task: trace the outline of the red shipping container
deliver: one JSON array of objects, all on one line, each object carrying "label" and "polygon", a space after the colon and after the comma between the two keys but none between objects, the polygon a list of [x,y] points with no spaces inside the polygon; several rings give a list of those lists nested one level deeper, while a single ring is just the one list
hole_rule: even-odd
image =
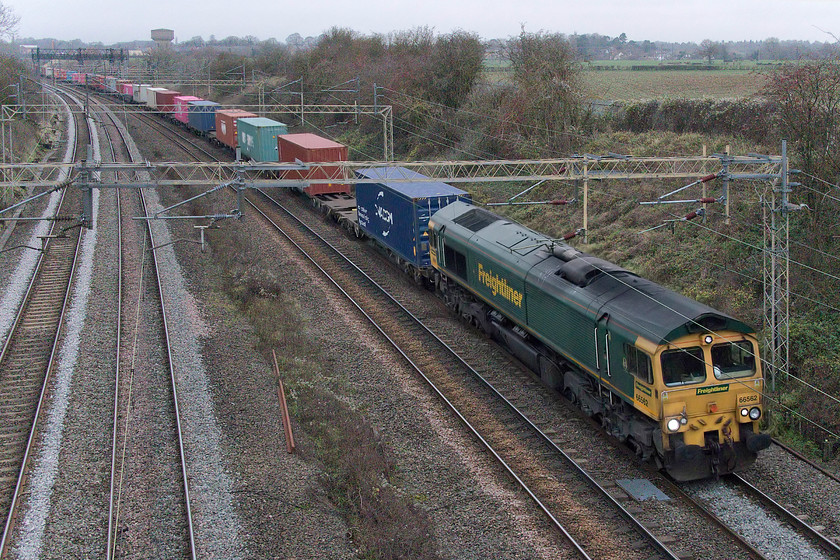
[{"label": "red shipping container", "polygon": [[[329,162],[348,161],[348,148],[344,145],[311,133],[301,133],[277,136],[279,162],[294,162],[298,160],[305,162]],[[351,185],[339,182],[345,177],[340,166],[323,166],[317,169],[302,171],[287,171],[284,178],[289,179],[328,179],[324,182],[312,183],[303,190],[310,196],[322,194],[342,193],[349,194]]]},{"label": "red shipping container", "polygon": [[181,93],[173,90],[164,89],[156,92],[156,106],[158,111],[165,113],[173,113],[176,107],[175,98],[176,97],[181,95]]},{"label": "red shipping container", "polygon": [[174,98],[175,106],[172,114],[173,118],[185,124],[188,124],[189,102],[192,101],[196,101],[201,100],[201,98],[187,95],[179,95]]},{"label": "red shipping container", "polygon": [[258,116],[254,114],[246,111],[236,109],[229,109],[225,110],[218,110],[215,112],[216,136],[219,142],[235,150],[238,146],[237,129],[237,119],[242,118],[253,118]]}]

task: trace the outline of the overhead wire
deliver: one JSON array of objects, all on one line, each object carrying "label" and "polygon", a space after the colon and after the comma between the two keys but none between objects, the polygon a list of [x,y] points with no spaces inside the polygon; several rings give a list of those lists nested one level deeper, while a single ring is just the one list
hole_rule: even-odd
[{"label": "overhead wire", "polygon": [[819,177],[804,171],[799,170],[799,173],[813,179],[818,181],[826,185],[834,188],[840,190],[840,185],[834,184],[836,183],[831,183]]},{"label": "overhead wire", "polygon": [[[765,393],[764,397],[772,401],[785,410],[800,418],[818,428],[835,437],[840,437],[829,429],[821,425],[807,417],[785,405],[779,400],[774,398],[770,395]],[[803,385],[832,401],[840,405],[840,399],[830,394],[818,387],[795,375],[788,373],[788,376]],[[722,236],[733,241],[744,245],[763,253],[765,250],[745,241],[723,233],[694,222],[690,222],[694,225],[701,228]],[[840,277],[824,271],[822,271],[804,263],[789,258],[789,262],[790,262],[819,274],[822,274],[836,280],[840,280]],[[383,88],[398,95],[402,95],[406,97],[434,105],[445,107],[451,110],[451,108],[426,100],[420,99],[389,88]],[[511,122],[502,119],[498,119],[485,115],[480,115],[460,108],[459,111],[484,118],[501,122]],[[818,302],[807,296],[801,295],[796,295],[798,296],[833,310],[840,311],[836,308],[823,302]],[[546,129],[525,125],[522,127],[545,132],[550,132]],[[761,362],[766,364],[766,360],[753,354],[753,356]],[[568,133],[570,135],[587,138],[584,135]],[[432,116],[432,118],[446,123],[449,121],[443,121],[443,119],[438,119]],[[809,247],[806,245],[796,241],[794,242],[805,247]],[[626,285],[632,289],[636,288],[622,281]],[[651,297],[647,294],[645,294],[639,290],[635,290],[643,294],[647,297]],[[405,132],[412,134],[411,132],[404,129],[400,129]],[[829,195],[825,195],[832,199],[840,201]],[[758,279],[751,278],[754,282]],[[452,125],[460,128],[460,125]],[[663,305],[662,303],[657,301],[658,304]],[[671,309],[672,313],[677,311]],[[830,185],[839,188],[837,185]],[[743,276],[748,276],[740,273]],[[691,320],[687,317],[684,318]],[[615,195],[611,195],[615,198]],[[391,99],[393,101],[397,101],[392,99]]]},{"label": "overhead wire", "polygon": [[564,131],[555,131],[542,127],[515,122],[508,119],[504,119],[491,116],[487,114],[481,114],[461,108],[455,109],[446,105],[413,96],[409,94],[385,87],[384,90],[418,101],[454,111],[476,116],[486,120],[490,120],[502,123],[510,124],[531,130],[550,133],[554,133],[562,135],[582,138],[587,139],[592,139],[591,135],[580,133]]},{"label": "overhead wire", "polygon": [[[443,146],[445,148],[457,150],[455,146],[443,143],[427,136],[413,132],[395,124],[394,128],[413,135],[428,141],[439,146]],[[407,121],[403,121],[410,126],[413,125]],[[468,155],[475,155],[468,152],[464,151]]]},{"label": "overhead wire", "polygon": [[[457,124],[451,121],[446,120],[429,113],[425,115],[426,117],[452,127],[490,139],[495,139],[495,136],[485,133],[485,132]],[[409,109],[409,105],[389,97],[385,98],[396,104]],[[495,159],[496,154],[484,151],[482,152],[491,159]]]},{"label": "overhead wire", "polygon": [[[412,132],[401,127],[394,127],[407,133],[412,134],[449,149],[454,150],[475,158],[480,159],[479,155],[464,149],[457,146],[456,142],[430,130],[422,128],[406,120],[399,117],[393,117],[398,121],[407,126],[410,126],[429,134],[436,136],[444,141],[435,141],[434,139]],[[485,152],[485,155],[492,155],[486,152]],[[451,145],[446,143],[443,142],[450,142]]]}]

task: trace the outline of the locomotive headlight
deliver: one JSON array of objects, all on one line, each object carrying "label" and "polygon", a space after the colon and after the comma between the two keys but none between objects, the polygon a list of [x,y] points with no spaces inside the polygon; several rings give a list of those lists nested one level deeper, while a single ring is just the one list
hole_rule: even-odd
[{"label": "locomotive headlight", "polygon": [[749,410],[746,408],[741,408],[740,411],[741,416],[745,417],[749,414]]},{"label": "locomotive headlight", "polygon": [[712,335],[706,335],[704,338],[704,343],[707,344],[707,345],[712,343],[713,342],[713,338]]},{"label": "locomotive headlight", "polygon": [[670,418],[667,423],[667,427],[670,432],[677,432],[680,428],[681,425],[679,419],[675,418]]},{"label": "locomotive headlight", "polygon": [[754,421],[759,419],[761,416],[761,411],[758,407],[754,407],[749,410],[749,415],[750,419]]}]

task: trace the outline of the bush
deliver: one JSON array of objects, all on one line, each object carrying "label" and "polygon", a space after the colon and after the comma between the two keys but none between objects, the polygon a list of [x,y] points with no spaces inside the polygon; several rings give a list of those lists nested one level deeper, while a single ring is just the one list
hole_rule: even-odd
[{"label": "bush", "polygon": [[608,125],[617,129],[638,133],[654,131],[682,134],[693,133],[708,135],[730,135],[744,138],[757,143],[774,142],[772,133],[774,129],[775,105],[769,102],[762,102],[750,100],[699,100],[675,99],[673,100],[652,100],[627,104],[618,114],[608,118]]}]

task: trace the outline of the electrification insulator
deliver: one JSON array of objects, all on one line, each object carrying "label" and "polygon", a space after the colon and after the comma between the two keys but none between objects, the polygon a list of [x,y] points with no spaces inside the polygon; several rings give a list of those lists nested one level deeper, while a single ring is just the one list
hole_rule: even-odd
[{"label": "electrification insulator", "polygon": [[707,182],[717,178],[717,174],[711,174],[707,176],[700,179],[700,182]]},{"label": "electrification insulator", "polygon": [[547,204],[552,205],[565,205],[569,204],[569,201],[564,199],[557,199],[547,202]]},{"label": "electrification insulator", "polygon": [[685,215],[683,219],[689,221],[698,217],[700,217],[704,216],[705,212],[704,208],[700,208],[686,215]]},{"label": "electrification insulator", "polygon": [[715,198],[711,197],[706,197],[698,200],[698,202],[706,204],[709,204],[718,202],[719,201]]},{"label": "electrification insulator", "polygon": [[576,231],[574,232],[568,233],[564,235],[562,239],[565,241],[567,241],[574,238],[578,235],[578,232]]}]

